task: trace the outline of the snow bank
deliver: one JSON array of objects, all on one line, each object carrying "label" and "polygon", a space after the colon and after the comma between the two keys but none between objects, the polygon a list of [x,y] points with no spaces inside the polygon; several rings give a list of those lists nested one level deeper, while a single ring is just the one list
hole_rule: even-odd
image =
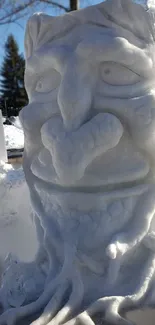
[{"label": "snow bank", "polygon": [[5,142],[4,132],[3,123],[2,113],[0,109],[0,160],[2,160],[6,162],[7,162],[7,154]]},{"label": "snow bank", "polygon": [[[6,255],[10,252],[16,255],[23,260],[27,261],[32,260],[37,250],[37,242],[35,229],[32,220],[32,214],[30,201],[28,188],[25,179],[24,173],[21,165],[12,165],[5,163],[0,162],[0,259],[4,259]],[[4,130],[6,146],[7,149],[19,149],[24,147],[24,137],[23,132],[17,119],[16,122],[16,126],[12,125],[4,125]]]},{"label": "snow bank", "polygon": [[3,259],[10,252],[17,255],[20,258],[25,261],[29,261],[33,259],[35,254],[37,250],[37,243],[36,234],[34,226],[32,219],[32,214],[29,195],[28,188],[25,179],[23,170],[21,166],[14,166],[7,164],[1,163],[0,166],[0,258]]},{"label": "snow bank", "polygon": [[6,149],[20,149],[24,147],[24,137],[23,130],[20,128],[16,126],[12,125],[3,125],[4,127],[5,141],[6,145]]}]

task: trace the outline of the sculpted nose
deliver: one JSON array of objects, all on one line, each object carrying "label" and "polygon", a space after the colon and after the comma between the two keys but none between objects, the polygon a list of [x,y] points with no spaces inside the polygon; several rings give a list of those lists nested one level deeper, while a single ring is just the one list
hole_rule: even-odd
[{"label": "sculpted nose", "polygon": [[75,55],[70,57],[69,57],[68,61],[66,65],[63,73],[58,95],[58,102],[63,119],[65,127],[70,130],[74,130],[78,128],[85,120],[89,114],[89,111],[91,107],[92,97],[93,92],[92,89],[94,82],[94,77],[92,72],[89,67],[88,63],[85,60],[84,62],[79,58]]}]

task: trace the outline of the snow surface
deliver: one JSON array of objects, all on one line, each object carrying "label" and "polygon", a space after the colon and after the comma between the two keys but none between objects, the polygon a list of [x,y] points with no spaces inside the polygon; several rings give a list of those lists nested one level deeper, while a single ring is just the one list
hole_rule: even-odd
[{"label": "snow surface", "polygon": [[9,164],[5,164],[1,162],[0,167],[0,233],[0,258],[4,260],[5,256],[10,252],[16,255],[23,260],[27,261],[32,260],[37,250],[37,243],[36,234],[32,218],[33,217],[31,207],[28,188],[25,179],[23,170],[21,166],[19,165],[14,166]]},{"label": "snow surface", "polygon": [[[0,162],[0,268],[3,263],[5,256],[10,252],[16,255],[21,259],[25,261],[29,261],[33,259],[38,247],[36,236],[35,228],[33,222],[33,218],[30,201],[28,188],[26,183],[24,174],[23,169],[21,165],[13,165]],[[24,137],[23,132],[20,127],[9,125],[4,125],[4,129],[6,145],[7,149],[17,148],[23,148],[24,144]]]},{"label": "snow surface", "polygon": [[6,149],[20,149],[24,147],[24,137],[23,130],[20,128],[16,126],[12,125],[3,125],[4,127],[5,141],[6,145]]}]

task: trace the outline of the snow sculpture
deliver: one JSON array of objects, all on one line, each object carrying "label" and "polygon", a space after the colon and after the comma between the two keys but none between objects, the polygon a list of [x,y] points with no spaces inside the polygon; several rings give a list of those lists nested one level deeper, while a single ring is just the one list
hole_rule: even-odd
[{"label": "snow sculpture", "polygon": [[24,169],[35,214],[35,221],[40,248],[35,261],[29,264],[25,264],[8,256],[6,262],[6,270],[2,276],[1,299],[3,312],[0,318],[0,324],[14,325],[16,321],[32,316],[33,325],[83,324],[92,325],[104,320],[111,324],[132,324],[125,316],[126,311],[135,308],[153,306],[155,302],[155,234],[153,230],[155,207],[155,61],[154,53],[155,45],[154,23],[150,14],[141,7],[130,0],[109,0],[98,5],[58,17],[52,17],[42,14],[36,14],[29,21],[27,25],[25,44],[26,52],[26,64],[25,83],[29,98],[29,105],[22,110],[21,119],[25,134],[25,146]]}]

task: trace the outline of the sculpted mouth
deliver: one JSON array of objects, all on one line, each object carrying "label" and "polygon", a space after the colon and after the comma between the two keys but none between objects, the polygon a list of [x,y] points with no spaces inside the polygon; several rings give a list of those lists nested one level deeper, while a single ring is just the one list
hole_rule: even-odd
[{"label": "sculpted mouth", "polygon": [[[97,159],[86,169],[83,178],[73,184],[62,183],[55,171],[49,151],[47,150],[45,156],[45,147],[41,153],[33,159],[31,166],[31,170],[34,178],[34,183],[39,185],[40,187],[48,190],[49,188],[53,191],[64,192],[83,192],[87,193],[108,192],[118,190],[125,189],[144,184],[148,184],[150,182],[149,175],[149,171],[150,167],[147,161],[142,158],[144,157],[137,153],[133,153],[133,162],[130,158],[130,165],[126,163],[121,160],[117,161],[116,151],[118,151],[119,156],[119,147],[115,148],[114,152],[109,152],[108,154]],[[109,159],[111,155],[115,156],[115,160],[113,165],[108,164]],[[42,158],[44,153],[44,159],[46,155],[46,158],[43,162]],[[122,144],[119,146],[122,147]],[[115,163],[117,162],[117,166]]]},{"label": "sculpted mouth", "polygon": [[33,175],[34,177],[34,183],[36,188],[44,189],[45,191],[49,191],[63,193],[91,193],[108,193],[123,190],[123,191],[136,187],[147,185],[149,185],[148,177],[147,176],[142,179],[133,181],[131,181],[119,184],[110,184],[99,186],[73,186],[68,186],[58,185],[58,184],[43,180],[43,179]]}]

